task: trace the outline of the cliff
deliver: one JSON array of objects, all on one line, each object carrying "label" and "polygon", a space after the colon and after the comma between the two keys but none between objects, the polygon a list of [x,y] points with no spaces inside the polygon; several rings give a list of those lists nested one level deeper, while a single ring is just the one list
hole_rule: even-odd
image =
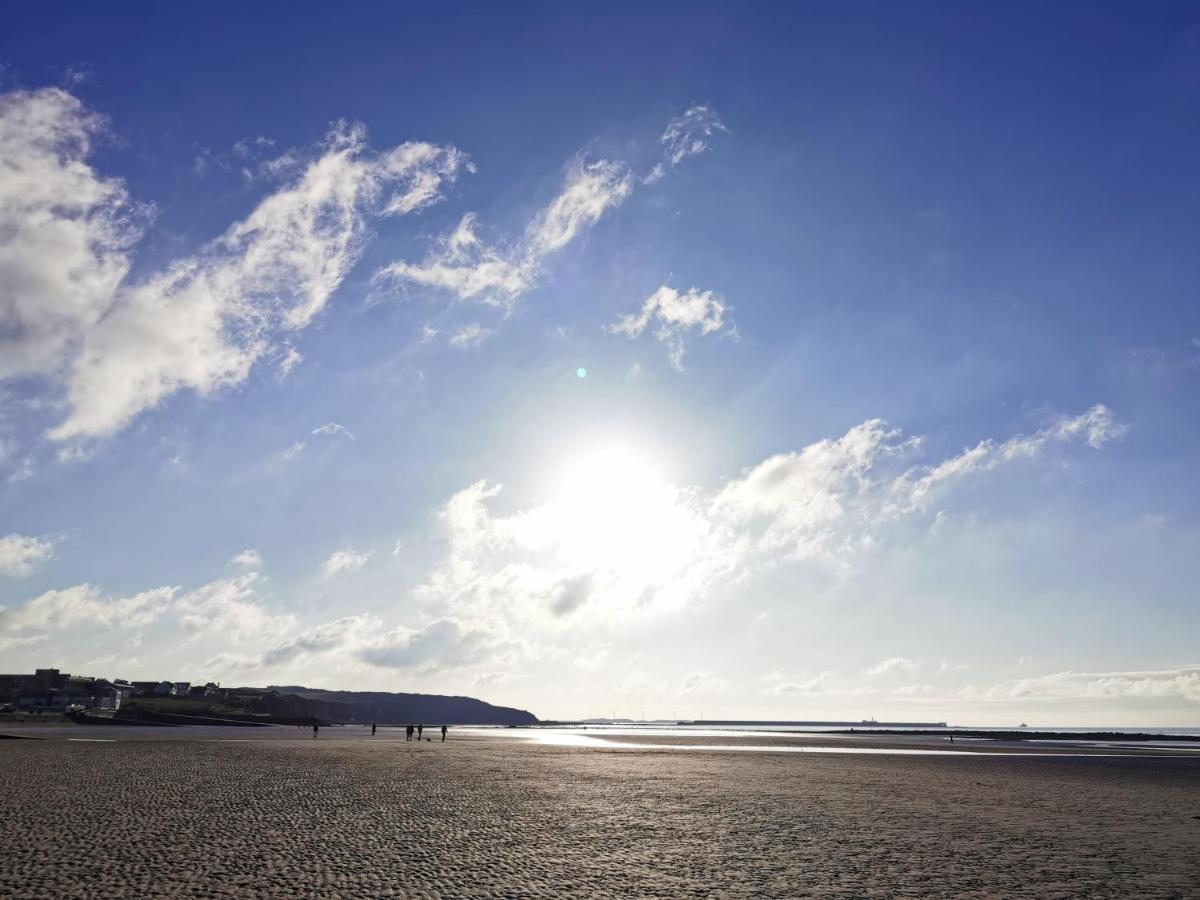
[{"label": "cliff", "polygon": [[493,705],[471,697],[379,692],[334,691],[290,685],[258,689],[286,703],[286,697],[295,697],[308,702],[300,705],[312,710],[311,714],[328,721],[349,721],[400,724],[407,723],[493,725],[530,725],[538,723],[538,718],[528,711]]}]

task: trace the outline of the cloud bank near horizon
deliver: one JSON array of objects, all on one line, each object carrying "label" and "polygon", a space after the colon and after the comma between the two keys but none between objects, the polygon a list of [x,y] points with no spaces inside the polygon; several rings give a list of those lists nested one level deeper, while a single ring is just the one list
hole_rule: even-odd
[{"label": "cloud bank near horizon", "polygon": [[[986,440],[938,462],[919,462],[923,441],[871,419],[843,434],[765,459],[714,489],[657,485],[646,503],[647,484],[629,485],[643,497],[642,522],[606,518],[604,505],[619,487],[605,486],[604,496],[585,497],[585,508],[565,508],[562,496],[501,516],[490,508],[501,487],[480,480],[450,497],[439,513],[445,550],[412,591],[428,612],[423,621],[399,623],[366,612],[307,625],[266,599],[262,556],[252,549],[236,553],[230,564],[248,571],[186,592],[176,586],[157,587],[126,597],[111,597],[89,583],[46,592],[21,605],[0,611],[0,638],[6,646],[47,646],[59,635],[105,623],[96,641],[118,638],[117,626],[140,631],[166,625],[188,636],[182,649],[197,677],[242,676],[279,680],[318,670],[346,678],[376,669],[428,675],[460,672],[472,678],[560,657],[560,641],[583,639],[599,624],[675,616],[698,603],[718,602],[723,592],[780,568],[803,566],[843,572],[860,556],[905,539],[895,526],[905,520],[933,522],[938,502],[965,481],[1006,464],[1034,461],[1054,446],[1076,444],[1098,451],[1127,430],[1105,406],[1097,405],[1076,416],[1058,416],[1036,431],[999,441]],[[684,673],[672,684],[641,674],[625,687],[683,697],[750,690],[773,696],[852,697],[881,696],[935,702],[956,698],[984,703],[1028,699],[1121,697],[1195,702],[1197,673],[1186,667],[1168,677],[1053,674],[982,687],[947,688],[910,681],[915,674],[948,672],[952,666],[927,667],[922,660],[898,656],[882,660],[859,673],[767,674],[757,688],[712,671]],[[352,577],[370,566],[374,551],[345,548],[333,552],[320,567],[324,579]],[[614,662],[603,648],[591,656],[602,670]]]}]

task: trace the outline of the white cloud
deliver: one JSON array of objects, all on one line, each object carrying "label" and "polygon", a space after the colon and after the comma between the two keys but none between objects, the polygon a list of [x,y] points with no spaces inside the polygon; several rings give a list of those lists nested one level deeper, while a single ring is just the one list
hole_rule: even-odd
[{"label": "white cloud", "polygon": [[[501,488],[481,481],[452,496],[440,516],[450,549],[418,589],[418,595],[487,621],[511,621],[518,630],[533,626],[556,628],[571,622],[606,622],[679,606],[702,589],[723,561],[723,548],[706,544],[708,527],[697,498],[676,489],[637,480],[621,483],[583,475],[565,492],[527,510],[506,516],[494,514],[489,506]],[[636,496],[636,514],[628,512]]]},{"label": "white cloud", "polygon": [[449,344],[461,349],[477,346],[494,332],[490,329],[485,328],[477,323],[471,323],[456,330],[454,334],[448,340]]},{"label": "white cloud", "polygon": [[920,449],[922,442],[919,438],[902,439],[900,433],[876,418],[854,427],[838,440],[820,440],[797,452],[779,454],[746,471],[741,478],[730,482],[715,499],[716,508],[753,536],[760,547],[800,558],[843,555],[870,542],[880,525],[927,509],[936,491],[947,490],[965,478],[1042,452],[1048,445],[1083,438],[1094,448],[1128,430],[1101,404],[1076,417],[1061,417],[1047,428],[1030,435],[1018,435],[1000,443],[988,440],[936,465],[911,468],[895,476],[891,467]]},{"label": "white cloud", "polygon": [[261,644],[296,630],[293,616],[270,614],[257,593],[261,578],[255,571],[237,576],[213,581],[187,593],[174,586],[155,587],[128,597],[112,597],[89,583],[47,591],[19,606],[0,610],[0,647],[18,647],[43,642],[49,634],[62,635],[55,643],[64,647],[84,645],[93,651],[106,643],[127,659],[127,650],[142,643],[141,628],[158,627],[161,641],[172,649],[164,657],[174,662],[178,653],[194,642],[220,642],[221,646]]},{"label": "white cloud", "polygon": [[985,688],[969,687],[959,692],[959,697],[982,700],[1017,701],[1101,701],[1124,700],[1145,702],[1160,701],[1181,701],[1200,704],[1200,663],[1164,669],[1103,672],[1075,672],[1067,671],[1008,681]]},{"label": "white cloud", "polygon": [[185,593],[176,587],[160,587],[123,598],[112,597],[87,584],[46,592],[17,607],[0,610],[0,649],[18,649],[43,643],[54,633],[76,632],[92,643],[106,639],[97,630],[120,636],[122,649],[132,646],[131,632],[161,622],[163,639],[171,643],[173,655],[194,644],[211,648],[218,639],[221,646],[247,648],[211,656],[201,668],[217,677],[223,672],[277,670],[307,656],[322,656],[334,666],[354,665],[415,670],[425,672],[489,662],[508,665],[519,645],[497,634],[451,618],[435,619],[418,628],[396,627],[388,629],[378,617],[360,614],[300,629],[293,615],[270,613],[257,592],[263,580],[256,572],[215,580]]},{"label": "white cloud", "polygon": [[864,674],[874,676],[895,673],[908,673],[915,672],[924,666],[923,660],[897,656],[886,659],[864,670]]},{"label": "white cloud", "polygon": [[21,577],[29,575],[53,556],[56,542],[48,539],[10,533],[0,538],[0,575]]},{"label": "white cloud", "polygon": [[248,548],[243,550],[232,557],[230,561],[231,565],[242,567],[249,569],[261,569],[264,564],[262,556],[257,550]]},{"label": "white cloud", "polygon": [[683,695],[709,695],[727,692],[733,687],[732,683],[726,679],[718,676],[709,671],[702,670],[688,673],[681,680],[679,686],[679,693]]},{"label": "white cloud", "polygon": [[323,653],[366,641],[381,628],[381,623],[373,617],[357,615],[343,618],[309,628],[284,640],[263,654],[259,662],[260,666],[276,666],[307,654]]},{"label": "white cloud", "polygon": [[661,138],[665,160],[672,167],[677,165],[687,158],[704,152],[709,146],[709,141],[714,134],[729,132],[715,111],[709,106],[697,103],[669,123]]},{"label": "white cloud", "polygon": [[608,209],[618,206],[628,197],[632,189],[632,178],[625,164],[603,160],[586,162],[578,158],[570,169],[563,189],[555,199],[535,217],[526,230],[527,257],[535,264],[544,257],[561,249],[573,240],[580,231],[596,223]]},{"label": "white cloud", "polygon": [[487,672],[478,676],[473,680],[473,684],[478,687],[486,687],[490,688],[506,686],[516,681],[521,677],[510,672]]},{"label": "white cloud", "polygon": [[[900,519],[926,515],[925,504],[912,501],[913,486],[930,471],[939,471],[945,488],[981,469],[965,465],[949,476],[947,462],[922,469],[904,468],[922,442],[905,438],[880,420],[870,420],[848,430],[841,438],[816,441],[799,451],[778,454],[744,471],[715,491],[670,486],[618,454],[598,452],[595,463],[584,462],[558,492],[525,509],[503,514],[492,510],[502,486],[480,481],[452,495],[440,513],[448,550],[417,589],[417,596],[468,620],[506,624],[523,634],[591,623],[612,623],[676,610],[774,566],[807,562],[841,572],[857,554],[881,541]],[[914,671],[920,661],[897,657],[874,666],[871,672]],[[1085,441],[1087,430],[1076,430],[1072,435]],[[999,447],[1030,439],[1017,436]]]},{"label": "white cloud", "polygon": [[721,297],[712,291],[700,291],[694,287],[682,294],[676,289],[663,285],[645,300],[639,313],[622,316],[616,323],[608,328],[609,333],[623,335],[632,339],[640,336],[652,321],[656,321],[655,339],[668,348],[670,361],[676,369],[682,370],[686,339],[689,332],[705,335],[722,331],[726,324],[725,317],[728,308]]},{"label": "white cloud", "polygon": [[937,671],[939,673],[945,673],[953,671],[963,671],[970,668],[969,664],[961,663],[952,663],[948,661],[942,661],[938,664]]},{"label": "white cloud", "polygon": [[[500,486],[481,481],[451,496],[440,515],[447,551],[418,583],[413,599],[428,617],[399,625],[373,616],[352,616],[300,628],[292,616],[275,614],[259,595],[264,584],[249,550],[234,558],[247,569],[188,592],[165,586],[128,597],[112,597],[87,584],[44,593],[22,605],[0,612],[0,642],[72,631],[128,644],[128,631],[151,627],[211,661],[206,672],[226,667],[293,677],[310,670],[369,679],[371,670],[397,669],[419,676],[437,670],[467,669],[466,681],[526,660],[575,651],[572,671],[602,671],[613,664],[607,645],[622,630],[739,586],[777,565],[837,566],[871,543],[889,539],[888,527],[902,517],[933,522],[924,505],[897,501],[915,482],[947,461],[913,470],[911,458],[922,446],[877,421],[867,421],[841,436],[767,459],[713,490],[679,488],[658,481],[619,453],[601,453],[602,465],[566,471],[561,490],[523,508],[500,512]],[[1187,697],[1200,668],[1157,673],[1059,674],[976,691],[984,702],[1074,692],[1085,697],[1111,695]],[[1000,447],[1032,446],[1036,456],[1067,440],[1088,445],[1089,422],[1109,433],[1117,427],[1110,417],[1087,415],[1054,420],[1044,440],[1019,436],[993,445],[999,461],[1025,457],[1002,454]],[[855,689],[838,687],[829,671],[788,677],[776,672],[759,689],[773,696],[851,696]],[[897,655],[868,670],[896,676],[875,694],[900,700],[937,695],[914,683],[919,660]],[[703,696],[734,688],[725,677],[698,670],[671,684],[654,682],[652,693]],[[321,570],[331,576],[361,568],[370,554],[346,547],[329,556]],[[982,469],[968,466],[938,482],[944,489]],[[572,635],[586,636],[586,644],[572,644]],[[919,670],[939,671],[936,660]]]},{"label": "white cloud", "polygon": [[1128,426],[1115,420],[1110,411],[1103,405],[1098,404],[1078,416],[1060,418],[1048,431],[1046,438],[1054,440],[1063,441],[1085,434],[1088,445],[1099,450],[1109,441],[1124,437],[1128,432]]},{"label": "white cloud", "polygon": [[510,246],[489,246],[476,235],[476,215],[467,213],[454,229],[441,237],[431,252],[420,265],[397,261],[376,273],[376,281],[399,283],[406,282],[450,292],[460,299],[476,299],[492,305],[509,306],[535,283],[545,258],[562,249],[583,230],[592,225],[608,210],[622,204],[632,189],[632,177],[624,164],[605,160],[589,161],[577,158],[569,168],[563,188],[553,201],[533,218],[518,241]]},{"label": "white cloud", "polygon": [[177,616],[180,628],[195,635],[207,633],[220,636],[225,639],[252,643],[268,639],[295,626],[291,615],[272,616],[260,603],[257,591],[261,577],[256,571],[234,577],[216,580],[179,597],[171,607],[171,612]]},{"label": "white cloud", "polygon": [[[366,235],[366,216],[407,214],[437,201],[441,185],[454,179],[468,161],[457,149],[410,143],[379,154],[368,150],[362,127],[340,124],[331,131],[320,151],[290,183],[263,199],[252,213],[193,256],[181,258],[139,282],[128,283],[129,250],[139,236],[146,214],[131,204],[122,181],[99,176],[87,163],[93,138],[104,132],[105,122],[64,90],[49,89],[0,95],[0,153],[9,168],[0,185],[0,309],[0,378],[36,375],[64,384],[69,413],[48,435],[58,441],[105,437],[121,429],[135,416],[184,388],[205,395],[243,381],[256,361],[286,345],[288,336],[307,326],[323,308],[357,258]],[[285,369],[299,358],[285,351]]]},{"label": "white cloud", "polygon": [[283,352],[277,363],[277,369],[278,375],[281,380],[287,377],[295,366],[302,362],[304,357],[294,346],[288,344],[283,348]]},{"label": "white cloud", "polygon": [[927,694],[934,691],[933,686],[917,683],[913,683],[894,688],[890,693],[897,696],[915,696]]},{"label": "white cloud", "polygon": [[455,618],[440,618],[419,629],[396,628],[357,650],[358,657],[372,665],[388,668],[419,668],[427,671],[437,668],[457,668],[493,658],[503,642],[487,631],[472,627]]},{"label": "white cloud", "polygon": [[617,689],[620,694],[642,696],[660,694],[671,691],[673,686],[669,686],[654,678],[645,672],[640,670],[628,673]]},{"label": "white cloud", "polygon": [[521,251],[487,246],[475,235],[475,213],[467,213],[452,231],[442,237],[420,265],[396,261],[375,274],[375,282],[411,283],[449,292],[461,299],[477,299],[492,305],[509,306],[533,284],[534,267],[524,262]]},{"label": "white cloud", "polygon": [[911,470],[894,484],[897,502],[910,506],[926,506],[941,485],[973,473],[990,470],[1003,463],[1035,456],[1051,442],[1061,443],[1082,437],[1093,449],[1101,449],[1107,442],[1123,437],[1128,431],[1128,426],[1115,420],[1110,410],[1104,404],[1097,404],[1075,417],[1060,416],[1047,427],[1029,435],[1018,435],[1001,443],[985,440],[936,466]]},{"label": "white cloud", "polygon": [[44,643],[50,636],[46,634],[36,634],[25,636],[0,636],[0,651],[12,651],[34,646]]},{"label": "white cloud", "polygon": [[[440,237],[421,264],[398,261],[376,272],[377,283],[410,284],[445,291],[462,300],[474,300],[508,308],[536,284],[546,259],[564,248],[613,209],[621,205],[632,194],[636,181],[627,163],[604,159],[588,160],[579,155],[570,163],[563,186],[557,196],[530,220],[520,236],[508,243],[487,243],[478,236],[476,213],[466,213],[454,228]],[[671,167],[688,157],[703,152],[711,135],[726,129],[708,106],[695,106],[669,123],[662,137],[665,158]],[[657,181],[667,171],[661,165],[643,182]]]},{"label": "white cloud", "polygon": [[334,436],[341,435],[351,440],[355,440],[355,436],[339,423],[331,422],[313,429],[311,435]]},{"label": "white cloud", "polygon": [[654,184],[663,178],[667,172],[688,158],[706,152],[713,134],[729,132],[714,110],[706,105],[696,104],[669,123],[660,139],[663,155],[663,161],[656,163],[642,179],[644,184]]},{"label": "white cloud", "polygon": [[610,644],[593,645],[574,656],[572,662],[575,667],[584,671],[597,671],[603,669],[609,661],[610,653]]},{"label": "white cloud", "polygon": [[306,445],[304,441],[297,441],[284,450],[281,455],[285,461],[289,461],[295,458],[305,449]]},{"label": "white cloud", "polygon": [[114,628],[134,628],[150,623],[167,611],[178,589],[171,587],[156,588],[127,598],[114,598],[104,595],[96,588],[86,583],[64,589],[47,591],[21,606],[0,612],[0,628],[7,632],[32,631],[60,631],[78,626]]},{"label": "white cloud", "polygon": [[816,694],[822,692],[822,686],[832,679],[832,673],[824,670],[811,677],[796,681],[787,680],[783,678],[775,679],[769,679],[768,693],[777,695],[794,694]]},{"label": "white cloud", "polygon": [[358,552],[350,548],[333,552],[325,561],[322,566],[322,574],[328,578],[336,575],[351,573],[359,570],[364,566],[371,556],[371,552],[363,553]]},{"label": "white cloud", "polygon": [[4,177],[0,179],[0,307],[0,379],[20,375],[56,375],[88,329],[96,325],[111,306],[113,295],[129,270],[128,247],[136,241],[147,214],[133,205],[121,180],[101,177],[87,163],[93,140],[107,129],[104,118],[91,112],[65,90],[49,89],[0,94],[0,157],[5,163]]},{"label": "white cloud", "polygon": [[386,631],[381,620],[370,615],[354,615],[308,628],[280,642],[247,665],[257,668],[277,667],[307,655],[329,654],[344,660],[354,660],[376,667],[398,669],[416,669],[424,672],[461,667],[491,661],[507,646],[507,642],[493,634],[452,618],[438,618],[419,628],[397,627]]},{"label": "white cloud", "polygon": [[840,557],[862,545],[883,518],[879,496],[889,482],[887,463],[912,451],[918,442],[902,439],[898,430],[889,429],[884,421],[875,419],[850,428],[841,438],[819,440],[800,450],[776,455],[744,471],[740,477],[729,481],[713,500],[714,512],[762,552],[800,559]]}]

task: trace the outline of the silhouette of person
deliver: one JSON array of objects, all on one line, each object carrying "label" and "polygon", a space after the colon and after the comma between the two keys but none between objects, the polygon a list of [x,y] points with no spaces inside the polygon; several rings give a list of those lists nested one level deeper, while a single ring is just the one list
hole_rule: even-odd
[{"label": "silhouette of person", "polygon": [[376,731],[376,724],[373,723],[371,727],[371,735],[375,737]]},{"label": "silhouette of person", "polygon": [[441,741],[445,743],[448,728],[444,723],[441,727]]},{"label": "silhouette of person", "polygon": [[419,742],[422,738],[423,728],[423,724],[417,724],[417,739]]},{"label": "silhouette of person", "polygon": [[312,735],[314,739],[317,738],[319,730],[319,724],[315,721],[312,727],[313,735]]},{"label": "silhouette of person", "polygon": [[414,731],[414,727],[410,724],[406,726],[406,741],[411,741],[413,736]]}]

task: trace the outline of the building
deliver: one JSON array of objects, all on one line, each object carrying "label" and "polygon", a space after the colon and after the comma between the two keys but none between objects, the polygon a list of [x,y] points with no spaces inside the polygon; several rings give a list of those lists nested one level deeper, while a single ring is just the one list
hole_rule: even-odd
[{"label": "building", "polygon": [[0,675],[0,703],[11,703],[14,707],[26,709],[62,709],[72,706],[91,708],[117,709],[132,693],[132,685],[118,684],[105,679],[85,676],[73,676],[54,669],[38,669],[32,674]]},{"label": "building", "polygon": [[61,704],[59,700],[66,685],[71,676],[56,669],[36,669],[33,674],[16,674],[0,675],[0,702],[10,702],[17,706],[29,708],[50,707]]}]

